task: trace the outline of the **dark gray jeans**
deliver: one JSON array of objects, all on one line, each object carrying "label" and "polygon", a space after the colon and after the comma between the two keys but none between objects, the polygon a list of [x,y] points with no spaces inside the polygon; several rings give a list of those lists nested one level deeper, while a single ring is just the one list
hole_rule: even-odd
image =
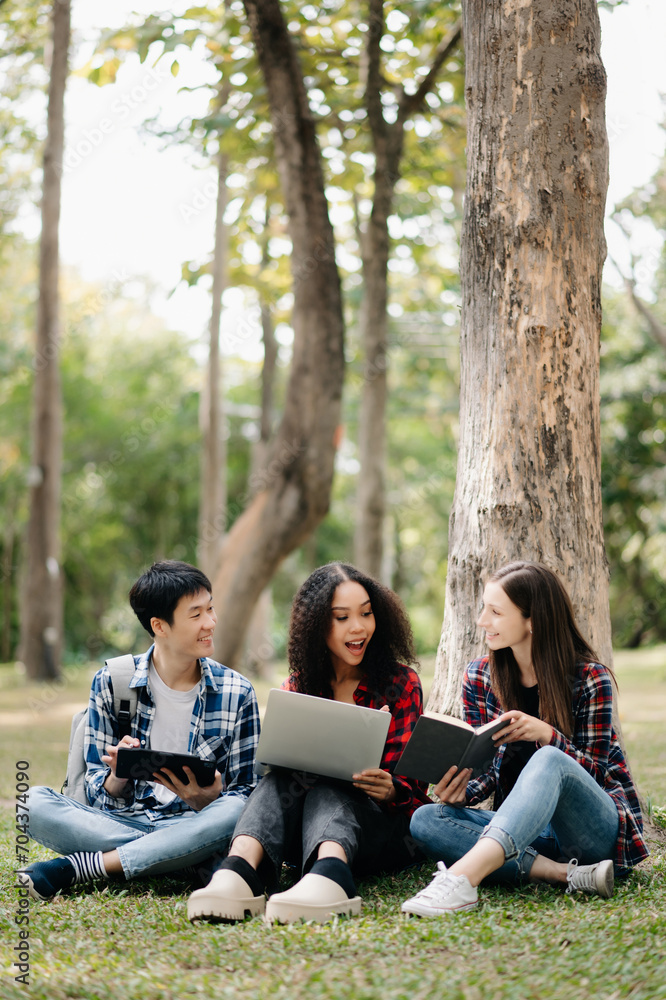
[{"label": "dark gray jeans", "polygon": [[251,836],[260,842],[267,856],[258,871],[270,891],[275,891],[283,861],[299,866],[304,874],[309,870],[316,859],[318,847],[326,840],[340,844],[355,875],[365,876],[384,871],[394,871],[422,860],[423,856],[409,833],[409,815],[403,811],[385,809],[350,784],[301,772],[275,769],[262,778],[248,800],[234,830],[233,839],[242,835]]}]

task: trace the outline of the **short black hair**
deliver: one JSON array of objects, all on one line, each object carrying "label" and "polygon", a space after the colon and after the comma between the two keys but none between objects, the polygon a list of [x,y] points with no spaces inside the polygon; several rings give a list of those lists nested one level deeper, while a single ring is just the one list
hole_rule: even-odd
[{"label": "short black hair", "polygon": [[173,622],[173,614],[178,603],[183,596],[192,596],[203,590],[213,593],[210,581],[202,571],[187,563],[174,560],[164,560],[155,563],[138,579],[129,592],[130,604],[141,624],[151,636],[155,636],[150,623],[153,616],[166,621],[170,626]]}]

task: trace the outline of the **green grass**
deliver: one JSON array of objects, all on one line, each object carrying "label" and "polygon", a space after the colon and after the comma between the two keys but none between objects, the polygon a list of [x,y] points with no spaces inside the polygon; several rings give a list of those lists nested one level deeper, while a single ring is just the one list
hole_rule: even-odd
[{"label": "green grass", "polygon": [[[61,784],[71,712],[85,702],[90,674],[86,669],[72,675],[57,693],[21,684],[11,668],[0,668],[0,760],[5,808],[0,810],[0,929],[2,935],[0,997],[96,1000],[175,1000],[185,997],[307,1000],[556,1000],[621,1000],[666,1000],[663,945],[666,940],[666,856],[660,843],[653,843],[653,856],[618,887],[612,900],[568,896],[553,887],[481,890],[482,905],[469,913],[434,921],[402,918],[398,905],[427,881],[432,865],[362,883],[363,916],[329,925],[270,928],[257,919],[240,925],[190,925],[186,919],[186,902],[191,886],[176,878],[80,888],[47,904],[30,905],[30,988],[15,983],[12,950],[18,930],[14,922],[18,901],[14,884],[14,827],[8,801],[14,790],[14,761],[28,755],[33,783]],[[657,809],[666,807],[666,660],[663,650],[619,654],[616,663],[620,686],[620,713],[632,764],[643,794],[649,796]],[[51,856],[45,849],[31,845],[31,859]]]}]

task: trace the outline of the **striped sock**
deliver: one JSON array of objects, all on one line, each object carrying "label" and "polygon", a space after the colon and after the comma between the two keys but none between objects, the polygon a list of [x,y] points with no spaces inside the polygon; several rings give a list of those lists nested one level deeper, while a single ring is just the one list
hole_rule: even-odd
[{"label": "striped sock", "polygon": [[75,872],[75,876],[73,884],[85,883],[96,879],[108,877],[103,861],[103,852],[94,852],[96,853],[79,852],[69,855],[65,858],[72,864]]}]

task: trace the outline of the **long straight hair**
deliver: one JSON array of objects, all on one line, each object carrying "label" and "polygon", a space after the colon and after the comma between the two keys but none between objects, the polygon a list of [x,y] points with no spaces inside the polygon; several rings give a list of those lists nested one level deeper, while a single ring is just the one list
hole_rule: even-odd
[{"label": "long straight hair", "polygon": [[[531,620],[532,634],[532,661],[539,689],[539,716],[568,737],[573,733],[572,693],[577,664],[581,662],[598,662],[598,658],[578,629],[569,596],[559,579],[552,571],[542,564],[521,561],[508,564],[496,572],[489,580],[499,583],[509,599],[520,611],[524,618]],[[511,647],[489,652],[491,686],[505,712],[520,705],[520,672]]]}]

